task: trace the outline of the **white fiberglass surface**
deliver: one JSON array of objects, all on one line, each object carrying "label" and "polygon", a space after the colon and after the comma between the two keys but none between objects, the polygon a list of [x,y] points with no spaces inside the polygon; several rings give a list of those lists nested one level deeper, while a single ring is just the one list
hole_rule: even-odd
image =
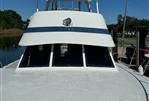
[{"label": "white fiberglass surface", "polygon": [[15,72],[15,68],[11,68],[12,66],[11,64],[9,68],[0,69],[1,79],[4,82],[1,82],[2,87],[0,87],[0,92],[2,92],[2,101],[33,101],[87,101],[138,101],[146,101],[145,95],[143,89],[137,80],[131,75],[127,72],[122,69],[119,68],[117,72],[93,71],[88,70],[84,71],[83,70],[77,71],[73,70],[65,71],[67,70],[56,71],[52,70],[50,71],[19,71]]},{"label": "white fiberglass surface", "polygon": [[53,33],[47,32],[41,32],[37,33],[27,33],[23,34],[23,35],[19,43],[20,46],[28,46],[47,44],[64,43],[78,44],[91,45],[98,46],[109,47],[113,47],[115,46],[112,38],[111,35],[104,34],[100,34],[84,33],[68,32],[51,32]]}]

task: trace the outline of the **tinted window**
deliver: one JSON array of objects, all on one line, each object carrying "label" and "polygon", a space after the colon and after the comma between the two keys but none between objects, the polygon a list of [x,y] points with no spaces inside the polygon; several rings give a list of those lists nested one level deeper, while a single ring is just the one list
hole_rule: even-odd
[{"label": "tinted window", "polygon": [[87,67],[88,66],[103,67],[114,67],[110,56],[109,53],[108,49],[103,47],[89,46],[85,46],[85,50],[86,62]]},{"label": "tinted window", "polygon": [[[54,44],[52,63],[52,66],[57,67],[61,67],[68,66],[66,67],[79,66],[77,67],[83,66],[82,45],[66,44]],[[50,58],[51,49],[51,45],[43,45],[39,46],[39,45],[37,46],[33,46],[27,47],[21,62],[20,65],[20,67],[47,67],[49,66]],[[114,67],[113,63],[109,54],[109,53],[108,49],[104,47],[88,46],[84,46],[85,54],[86,66],[97,67]]]},{"label": "tinted window", "polygon": [[42,67],[47,66],[45,67],[49,66],[49,62],[51,47],[51,45],[42,45],[40,46],[33,46],[27,47],[27,48],[24,54],[23,58],[21,62],[20,67]]},{"label": "tinted window", "polygon": [[74,45],[68,44],[70,45],[64,44],[56,44],[58,45],[54,45],[54,49],[53,60],[53,66],[83,66],[82,51],[82,46],[80,45]]}]

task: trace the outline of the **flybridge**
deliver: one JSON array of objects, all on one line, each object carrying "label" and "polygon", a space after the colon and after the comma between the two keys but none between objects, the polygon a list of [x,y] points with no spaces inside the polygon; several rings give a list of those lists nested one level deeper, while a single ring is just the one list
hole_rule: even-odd
[{"label": "flybridge", "polygon": [[[98,6],[94,5],[98,4],[98,0],[91,0],[93,1],[85,0],[48,0],[47,3],[46,7],[46,11],[41,11],[37,12],[31,17],[29,25],[26,31],[23,35],[19,43],[19,45],[24,46],[32,46],[36,45],[53,44],[62,43],[69,44],[86,45],[97,46],[110,47],[114,47],[114,44],[111,35],[108,31],[105,21],[102,15],[98,13],[92,13],[96,6],[98,12]],[[87,7],[86,9],[84,8]]]},{"label": "flybridge", "polygon": [[98,8],[98,1],[100,0],[46,0],[46,5],[45,10],[68,10],[81,11],[94,12],[98,12],[99,14],[99,8],[98,10],[99,6]]}]

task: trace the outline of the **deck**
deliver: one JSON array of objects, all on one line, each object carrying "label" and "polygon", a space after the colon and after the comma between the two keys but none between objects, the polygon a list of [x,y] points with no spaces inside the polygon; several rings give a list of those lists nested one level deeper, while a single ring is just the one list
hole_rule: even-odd
[{"label": "deck", "polygon": [[[121,68],[118,69],[119,72],[115,72],[87,71],[71,71],[73,70],[66,71],[62,70],[58,71],[53,70],[47,71],[41,71],[39,74],[39,71],[27,71],[21,72],[15,71],[15,69],[18,63],[18,61],[14,61],[16,62],[10,64],[2,69],[0,69],[2,86],[1,85],[0,91],[2,91],[2,97],[6,101],[18,101],[22,100],[23,101],[30,101],[34,100],[39,101],[47,101],[47,99],[59,101],[62,101],[62,99],[65,99],[65,101],[77,101],[81,99],[81,101],[95,101],[99,100],[104,101],[119,101],[123,99],[124,101],[124,99],[128,101],[148,101],[149,97],[149,78],[141,75],[135,71],[131,70],[125,66],[117,63],[117,66]],[[145,98],[144,92],[144,90],[147,97]],[[140,88],[139,92],[136,90]],[[108,87],[110,89],[104,89]],[[26,97],[30,95],[33,95],[29,97]]]}]

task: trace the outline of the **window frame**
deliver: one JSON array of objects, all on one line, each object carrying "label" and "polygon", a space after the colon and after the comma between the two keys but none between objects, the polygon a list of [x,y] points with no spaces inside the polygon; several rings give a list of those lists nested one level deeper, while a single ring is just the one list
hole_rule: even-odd
[{"label": "window frame", "polygon": [[[25,66],[27,67],[23,67],[21,66],[20,68],[20,65],[24,56],[23,57],[23,53],[22,55],[17,66],[17,69],[28,69],[37,68],[41,68],[42,67],[42,69],[45,68],[49,68],[49,67],[53,69],[56,68],[60,68],[58,67],[63,68],[74,68],[79,67],[81,69],[85,69],[83,68],[91,69],[89,68],[96,69],[94,68],[101,70],[115,70],[113,71],[117,70],[115,62],[113,58],[112,54],[108,48],[106,47],[104,48],[107,48],[109,56],[110,56],[110,60],[112,61],[113,67],[105,67],[107,66],[103,67],[105,66],[101,67],[99,66],[100,67],[92,66],[87,66],[86,59],[85,46],[87,45],[80,45],[82,48],[82,52],[81,56],[82,54],[81,58],[82,56],[82,61],[83,65],[81,66],[54,66],[52,65],[53,63],[54,47],[56,44],[51,44],[48,46],[52,48],[48,51],[50,52],[49,55],[49,65],[44,67],[45,66],[30,67]],[[74,45],[76,45],[75,43]],[[24,53],[25,55],[25,52]]]}]

